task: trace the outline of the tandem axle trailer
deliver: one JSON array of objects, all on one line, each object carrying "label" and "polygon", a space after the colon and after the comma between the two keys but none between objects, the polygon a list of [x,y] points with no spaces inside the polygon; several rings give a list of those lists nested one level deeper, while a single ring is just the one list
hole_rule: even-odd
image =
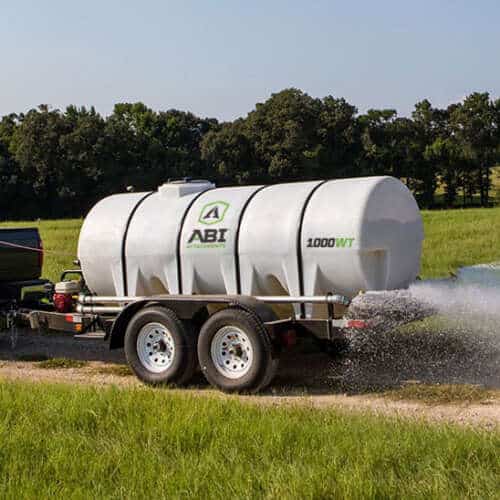
[{"label": "tandem axle trailer", "polygon": [[[148,384],[165,384],[186,385],[199,368],[212,385],[226,392],[257,392],[270,383],[276,372],[281,353],[295,344],[298,338],[309,337],[315,339],[324,350],[332,350],[345,340],[347,329],[367,328],[367,320],[347,319],[344,315],[351,301],[342,295],[310,296],[180,295],[161,295],[129,297],[97,296],[86,293],[72,294],[63,302],[60,293],[54,293],[50,286],[44,286],[49,291],[43,308],[23,307],[23,304],[12,304],[1,314],[10,316],[8,326],[23,325],[35,330],[65,331],[80,339],[102,339],[108,341],[110,349],[124,348],[128,364],[140,380]],[[296,305],[323,306],[327,317],[312,319],[293,315],[283,318],[276,315],[274,306]],[[72,274],[81,274],[80,269],[63,272],[63,279]],[[52,287],[58,289],[66,281]],[[61,311],[61,303],[67,308]],[[79,287],[84,286],[82,277]]]}]

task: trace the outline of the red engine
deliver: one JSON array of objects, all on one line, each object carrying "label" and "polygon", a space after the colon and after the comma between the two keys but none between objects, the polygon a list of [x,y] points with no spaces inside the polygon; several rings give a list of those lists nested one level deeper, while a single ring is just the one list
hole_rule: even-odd
[{"label": "red engine", "polygon": [[81,290],[81,285],[80,281],[64,281],[55,284],[55,292],[53,296],[53,302],[55,310],[60,313],[68,313],[73,311],[74,306],[75,302],[75,298]]}]

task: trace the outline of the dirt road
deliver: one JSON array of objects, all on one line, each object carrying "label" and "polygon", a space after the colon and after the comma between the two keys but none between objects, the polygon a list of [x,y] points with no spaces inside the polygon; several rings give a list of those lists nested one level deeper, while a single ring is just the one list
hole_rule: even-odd
[{"label": "dirt road", "polygon": [[[269,405],[292,405],[297,404],[320,408],[333,407],[344,411],[367,412],[483,426],[488,428],[500,426],[500,357],[495,345],[484,344],[480,349],[477,342],[471,342],[455,332],[442,332],[438,335],[417,332],[403,336],[388,332],[383,334],[378,333],[376,339],[356,339],[352,351],[335,359],[313,351],[300,357],[290,354],[283,357],[278,374],[273,384],[264,394],[256,396],[225,396],[211,389],[200,374],[189,389],[183,389],[197,395],[236,398],[253,403]],[[122,351],[109,351],[106,343],[98,340],[74,340],[71,335],[57,334],[39,334],[20,330],[14,348],[9,335],[0,335],[0,379],[90,384],[99,386],[114,385],[122,387],[141,386],[134,376],[127,372]],[[452,404],[429,404],[408,400],[395,400],[387,397],[385,391],[399,387],[410,381],[428,384],[479,384],[492,389],[487,398],[473,402],[460,402]],[[83,366],[68,368],[41,368],[40,359],[63,358],[84,361]]]}]

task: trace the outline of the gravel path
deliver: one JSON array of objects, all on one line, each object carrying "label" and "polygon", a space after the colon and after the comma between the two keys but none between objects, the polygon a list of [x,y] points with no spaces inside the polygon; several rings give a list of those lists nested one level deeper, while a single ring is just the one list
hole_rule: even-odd
[{"label": "gravel path", "polygon": [[[458,342],[454,332],[431,336],[421,333],[404,336],[404,341],[394,334],[377,334],[377,338],[355,343],[353,351],[336,359],[317,353],[303,354],[298,362],[298,355],[287,355],[282,360],[278,374],[273,384],[264,394],[255,396],[227,396],[211,389],[201,375],[196,376],[192,387],[180,391],[202,396],[208,395],[266,405],[298,405],[319,408],[333,407],[345,411],[370,412],[493,428],[500,426],[500,369],[498,353],[489,346],[482,354],[470,349],[470,344]],[[140,383],[134,376],[126,374],[123,351],[109,351],[106,343],[98,340],[76,340],[68,334],[37,334],[30,331],[20,331],[14,349],[9,335],[0,334],[0,379],[89,384],[98,386],[141,387]],[[494,389],[492,398],[477,404],[448,404],[430,405],[417,402],[392,400],[382,396],[381,392],[392,387],[397,387],[409,380],[435,384],[452,383],[482,384]],[[56,357],[86,361],[85,366],[78,368],[42,369],[36,360]]]}]

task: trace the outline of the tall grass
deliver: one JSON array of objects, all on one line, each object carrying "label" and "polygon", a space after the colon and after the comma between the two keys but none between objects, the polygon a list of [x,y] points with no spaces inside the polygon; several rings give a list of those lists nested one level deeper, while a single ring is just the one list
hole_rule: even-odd
[{"label": "tall grass", "polygon": [[105,389],[3,382],[0,387],[0,495],[5,498],[181,498],[494,498],[500,490],[500,471],[498,457],[500,433],[467,430],[443,425],[433,426],[406,421],[299,408],[261,408],[213,397],[198,397],[148,389]]}]

